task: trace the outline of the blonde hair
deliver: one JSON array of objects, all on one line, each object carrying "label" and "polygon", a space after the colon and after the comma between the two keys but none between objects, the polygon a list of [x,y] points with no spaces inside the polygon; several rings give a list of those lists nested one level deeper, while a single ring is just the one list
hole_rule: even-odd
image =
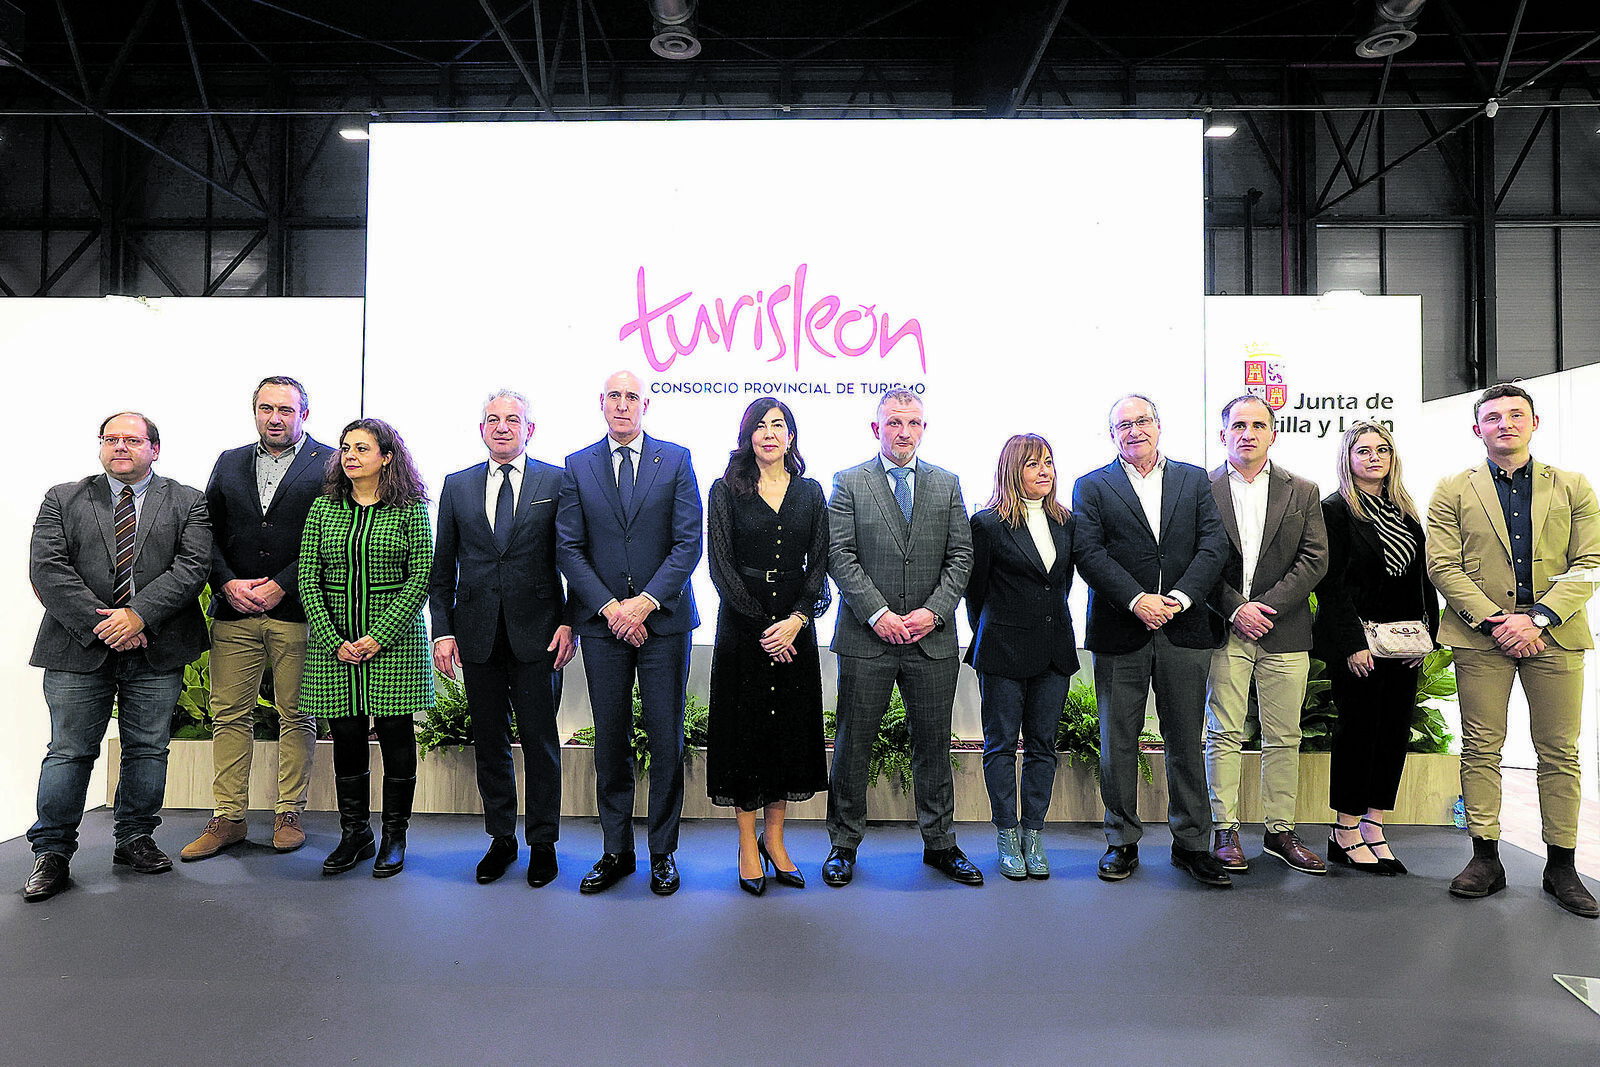
[{"label": "blonde hair", "polygon": [[[1049,456],[1053,459],[1053,451],[1047,440],[1037,434],[1017,434],[1008,439],[1001,451],[998,461],[993,494],[987,506],[996,510],[1001,520],[1013,528],[1020,528],[1026,521],[1026,497],[1022,490],[1022,475],[1026,463]],[[1059,523],[1066,523],[1069,512],[1056,498],[1054,483],[1043,499],[1043,509],[1049,518]]]},{"label": "blonde hair", "polygon": [[1385,476],[1383,488],[1388,499],[1398,507],[1403,514],[1420,523],[1421,517],[1417,506],[1403,485],[1399,453],[1390,430],[1378,423],[1361,420],[1350,427],[1342,434],[1337,464],[1340,493],[1353,515],[1360,521],[1374,522],[1363,502],[1361,493],[1355,484],[1350,458],[1350,454],[1357,440],[1364,434],[1376,433],[1391,451],[1390,472]]}]

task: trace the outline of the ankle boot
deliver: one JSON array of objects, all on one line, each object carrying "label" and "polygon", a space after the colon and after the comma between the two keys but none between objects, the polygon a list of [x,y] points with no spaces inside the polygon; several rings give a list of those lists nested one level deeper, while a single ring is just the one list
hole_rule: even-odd
[{"label": "ankle boot", "polygon": [[1027,876],[1037,879],[1047,879],[1050,874],[1049,861],[1042,843],[1042,831],[1023,828],[1021,836]]},{"label": "ankle boot", "polygon": [[374,838],[370,825],[370,806],[369,801],[370,773],[335,778],[335,788],[340,820],[341,836],[339,844],[323,863],[323,875],[334,875],[350,870],[360,861],[373,856],[375,852]]},{"label": "ankle boot", "polygon": [[1022,854],[1018,827],[997,829],[997,845],[1000,871],[1006,878],[1014,880],[1024,880],[1027,876],[1025,861]]},{"label": "ankle boot", "polygon": [[390,877],[403,871],[407,829],[412,812],[416,778],[393,778],[385,776],[382,781],[382,812],[381,819],[382,835],[373,869],[373,876],[377,878]]},{"label": "ankle boot", "polygon": [[1575,849],[1547,845],[1548,860],[1543,875],[1543,890],[1554,896],[1559,906],[1572,913],[1586,918],[1600,918],[1600,905],[1583,884],[1575,868]]},{"label": "ankle boot", "polygon": [[1507,885],[1504,869],[1498,857],[1498,841],[1472,837],[1473,858],[1449,885],[1449,892],[1455,896],[1465,898],[1479,898],[1488,896],[1505,889]]}]

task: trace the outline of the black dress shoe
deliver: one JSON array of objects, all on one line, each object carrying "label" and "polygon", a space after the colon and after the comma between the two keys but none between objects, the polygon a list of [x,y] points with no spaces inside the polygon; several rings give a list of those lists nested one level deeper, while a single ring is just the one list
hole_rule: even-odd
[{"label": "black dress shoe", "polygon": [[113,855],[113,864],[130,866],[136,873],[153,874],[170,871],[173,865],[169,857],[159,849],[149,835],[142,835],[114,848]]},{"label": "black dress shoe", "polygon": [[657,895],[665,896],[674,894],[680,887],[680,878],[672,853],[651,853],[650,890]]},{"label": "black dress shoe", "polygon": [[1097,866],[1097,874],[1100,879],[1107,881],[1119,881],[1127,878],[1139,865],[1139,860],[1137,844],[1110,845]]},{"label": "black dress shoe", "polygon": [[825,860],[821,870],[823,880],[826,885],[833,887],[841,887],[849,884],[853,876],[853,869],[857,856],[857,850],[853,848],[834,846]]},{"label": "black dress shoe", "polygon": [[1191,850],[1175,844],[1171,848],[1171,865],[1184,871],[1197,881],[1208,886],[1223,888],[1230,888],[1232,884],[1231,878],[1220,862],[1207,849]]},{"label": "black dress shoe", "polygon": [[23,886],[24,901],[35,902],[47,900],[70,886],[69,858],[61,853],[44,852],[37,857],[32,873]]},{"label": "black dress shoe", "polygon": [[487,851],[476,867],[475,877],[478,884],[490,884],[502,877],[519,852],[515,835],[494,836]]},{"label": "black dress shoe", "polygon": [[558,873],[558,863],[554,843],[537,843],[529,846],[529,863],[527,875],[527,881],[530,887],[539,888],[553,881]]},{"label": "black dress shoe", "polygon": [[948,848],[937,850],[925,849],[923,859],[924,864],[935,868],[952,880],[965,885],[979,886],[983,885],[983,877],[981,872],[962,852],[956,845]]},{"label": "black dress shoe", "polygon": [[587,894],[599,893],[611,887],[624,876],[634,873],[636,866],[636,858],[633,850],[621,853],[604,853],[600,859],[580,882],[580,892]]},{"label": "black dress shoe", "polygon": [[805,888],[805,878],[798,868],[787,870],[780,869],[772,859],[764,843],[764,835],[758,835],[757,839],[758,851],[763,861],[763,871],[765,871],[765,864],[772,863],[775,881],[779,884],[795,888]]}]

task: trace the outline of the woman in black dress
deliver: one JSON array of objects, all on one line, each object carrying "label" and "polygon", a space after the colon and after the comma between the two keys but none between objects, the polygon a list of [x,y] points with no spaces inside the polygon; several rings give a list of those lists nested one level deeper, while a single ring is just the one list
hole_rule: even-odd
[{"label": "woman in black dress", "polygon": [[1438,600],[1425,574],[1424,538],[1418,509],[1402,484],[1400,460],[1390,431],[1377,423],[1358,422],[1342,435],[1338,463],[1340,490],[1321,501],[1329,540],[1329,570],[1318,586],[1313,655],[1326,662],[1338,715],[1331,760],[1330,804],[1337,814],[1327,853],[1331,863],[1379,874],[1402,874],[1407,870],[1384,841],[1383,817],[1394,805],[1405,760],[1421,660],[1376,659],[1369,650],[1362,623],[1424,620],[1434,635],[1438,627]]},{"label": "woman in black dress", "polygon": [[[820,484],[805,477],[793,415],[785,404],[765,396],[748,406],[725,474],[710,487],[708,525],[710,576],[721,597],[711,676],[707,772],[708,794],[714,804],[735,807],[739,833],[739,885],[755,896],[764,893],[766,865],[771,864],[780,883],[802,888],[805,880],[785,849],[783,823],[788,801],[802,801],[827,788],[817,644],[811,621],[826,609],[827,507]],[[756,837],[756,812],[763,812],[764,835]]]}]

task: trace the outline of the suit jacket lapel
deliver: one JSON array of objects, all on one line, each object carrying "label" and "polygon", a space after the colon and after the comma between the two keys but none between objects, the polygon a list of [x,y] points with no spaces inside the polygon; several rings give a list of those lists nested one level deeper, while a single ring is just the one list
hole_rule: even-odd
[{"label": "suit jacket lapel", "polygon": [[631,504],[626,519],[630,522],[638,515],[644,499],[660,472],[661,452],[659,445],[645,434],[641,434],[636,443],[638,455],[635,477],[635,484]]},{"label": "suit jacket lapel", "polygon": [[1536,462],[1532,471],[1531,484],[1532,499],[1531,514],[1531,526],[1535,556],[1539,554],[1543,526],[1547,517],[1553,492],[1553,480],[1550,466]]},{"label": "suit jacket lapel", "polygon": [[1166,531],[1171,529],[1176,512],[1179,500],[1183,493],[1184,471],[1169,461],[1164,469],[1162,483],[1162,495],[1160,511],[1161,519],[1161,530]]},{"label": "suit jacket lapel", "polygon": [[1052,540],[1056,550],[1055,562],[1050,571],[1048,576],[1053,576],[1064,568],[1070,571],[1072,565],[1070,555],[1070,548],[1068,544],[1066,525],[1050,520],[1048,523]]},{"label": "suit jacket lapel", "polygon": [[1280,473],[1279,467],[1274,466],[1269,474],[1268,499],[1265,522],[1263,527],[1261,545],[1265,546],[1272,543],[1286,513],[1291,493],[1292,485],[1287,474]]},{"label": "suit jacket lapel", "polygon": [[[1107,482],[1130,510],[1146,533],[1154,541],[1156,536],[1151,528],[1142,504],[1133,488],[1130,480],[1119,459],[1113,461],[1104,469],[1107,475]],[[1163,483],[1163,493],[1165,497],[1166,478],[1164,474]]]},{"label": "suit jacket lapel", "polygon": [[[1011,527],[1007,524],[1008,531],[1013,541],[1025,557],[1047,577],[1049,573],[1035,544],[1030,530],[1025,521],[1021,526]],[[1061,554],[1060,547],[1058,543],[1057,548],[1057,559]]]},{"label": "suit jacket lapel", "polygon": [[148,530],[156,523],[162,520],[162,512],[169,506],[169,480],[157,475],[147,488],[137,522],[134,560],[136,566],[146,542]]},{"label": "suit jacket lapel", "polygon": [[[611,464],[610,437],[601,439],[593,448],[589,458],[592,476],[598,483],[602,493],[613,508],[619,525],[626,525],[615,476]],[[635,493],[638,488],[636,479]]]},{"label": "suit jacket lapel", "polygon": [[1234,548],[1243,551],[1237,516],[1234,510],[1232,493],[1227,464],[1225,463],[1210,474],[1210,488],[1222,522]]},{"label": "suit jacket lapel", "polygon": [[1509,534],[1488,462],[1469,473],[1469,483],[1485,511],[1487,519],[1500,541],[1509,559],[1513,558]]},{"label": "suit jacket lapel", "polygon": [[110,569],[114,574],[116,557],[114,513],[114,507],[108,495],[108,480],[103,476],[93,476],[89,486],[89,501],[103,537]]},{"label": "suit jacket lapel", "polygon": [[[286,489],[294,482],[309,472],[320,471],[325,467],[329,449],[308,436],[303,438],[302,445],[277,488],[267,508],[267,513],[271,512],[285,496]],[[254,451],[247,451],[244,476],[247,481],[253,481],[253,465]],[[250,493],[251,499],[255,502],[259,513],[259,493]]]},{"label": "suit jacket lapel", "polygon": [[[869,489],[884,517],[885,523],[902,552],[908,547],[910,532],[904,516],[889,487],[889,478],[878,456],[862,467]],[[918,485],[913,494],[913,520],[919,516],[916,500],[924,491],[922,473],[913,476]]]},{"label": "suit jacket lapel", "polygon": [[482,533],[493,543],[493,531],[486,509],[486,498],[489,462],[485,462],[470,470],[466,480],[469,499],[462,504],[470,517],[466,521],[481,528]]}]

